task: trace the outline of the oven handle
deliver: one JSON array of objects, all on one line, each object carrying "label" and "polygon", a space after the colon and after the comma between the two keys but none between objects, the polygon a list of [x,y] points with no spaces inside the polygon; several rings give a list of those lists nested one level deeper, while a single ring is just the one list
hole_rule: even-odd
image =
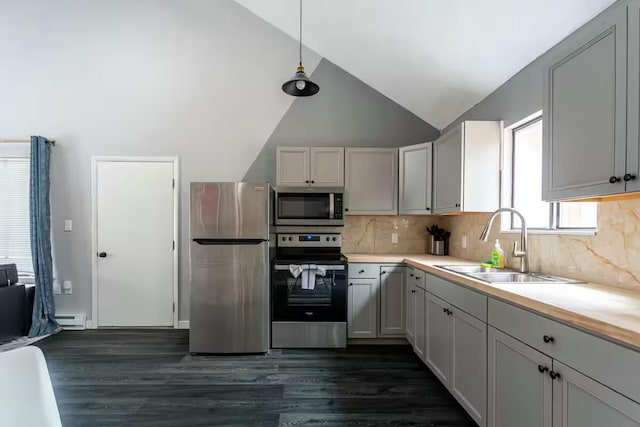
[{"label": "oven handle", "polygon": [[329,193],[329,219],[333,220],[334,218],[335,220],[334,201],[334,193]]},{"label": "oven handle", "polygon": [[[325,265],[309,263],[301,263],[299,264],[294,264],[297,265],[316,265],[323,268],[327,271],[344,271],[346,266],[342,265]],[[279,271],[289,271],[289,265],[291,264],[282,265],[277,264],[274,266],[274,270]]]}]

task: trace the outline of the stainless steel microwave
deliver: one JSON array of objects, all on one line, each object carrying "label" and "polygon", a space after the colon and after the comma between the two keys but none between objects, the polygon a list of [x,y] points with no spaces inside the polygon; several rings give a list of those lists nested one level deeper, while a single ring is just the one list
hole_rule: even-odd
[{"label": "stainless steel microwave", "polygon": [[274,216],[276,225],[305,226],[344,226],[343,194],[342,189],[290,189],[276,189],[274,201]]}]

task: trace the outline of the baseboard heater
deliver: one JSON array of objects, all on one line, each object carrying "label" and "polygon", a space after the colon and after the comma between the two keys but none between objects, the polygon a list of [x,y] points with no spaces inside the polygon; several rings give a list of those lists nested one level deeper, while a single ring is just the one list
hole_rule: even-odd
[{"label": "baseboard heater", "polygon": [[86,314],[75,314],[59,313],[54,316],[56,320],[64,330],[86,330]]}]

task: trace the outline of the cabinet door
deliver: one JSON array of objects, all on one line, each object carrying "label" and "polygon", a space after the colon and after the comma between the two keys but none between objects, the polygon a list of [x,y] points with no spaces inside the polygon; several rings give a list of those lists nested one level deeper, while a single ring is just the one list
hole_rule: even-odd
[{"label": "cabinet door", "polygon": [[553,371],[561,375],[553,381],[553,427],[601,427],[605,426],[628,427],[640,427],[640,405],[580,373],[554,360],[553,365]]},{"label": "cabinet door", "polygon": [[627,10],[625,5],[609,9],[581,28],[555,48],[545,68],[544,81],[543,199],[547,201],[598,196],[625,192],[625,184],[622,178],[626,169],[627,30]]},{"label": "cabinet door", "polygon": [[396,336],[403,337],[405,325],[405,292],[404,269],[396,268],[380,267],[380,335],[385,336]]},{"label": "cabinet door", "polygon": [[552,381],[549,375],[549,371],[552,367],[552,359],[510,336],[503,333],[489,326],[488,337],[488,408],[487,425],[491,427],[552,427]]},{"label": "cabinet door", "polygon": [[413,279],[412,281],[414,275],[411,271],[407,271],[406,284],[406,305],[405,336],[407,340],[414,346],[415,326],[415,303],[414,301],[416,292],[416,288]]},{"label": "cabinet door", "polygon": [[328,147],[326,148],[310,148],[310,184],[314,187],[344,187],[344,148],[340,147]]},{"label": "cabinet door", "polygon": [[436,214],[454,212],[460,212],[462,209],[462,181],[463,132],[463,125],[460,125],[434,142],[433,149],[433,168],[434,172],[433,187],[433,212]]},{"label": "cabinet door", "polygon": [[426,291],[416,287],[414,296],[415,326],[414,352],[419,356],[421,360],[425,361],[426,349],[426,322],[428,321],[426,315]]},{"label": "cabinet door", "polygon": [[348,338],[376,338],[377,320],[377,285],[378,279],[349,279],[348,306]]},{"label": "cabinet door", "polygon": [[486,426],[487,370],[486,356],[487,342],[487,324],[457,308],[452,308],[452,354],[450,390],[453,395],[477,423],[481,427]]},{"label": "cabinet door", "polygon": [[305,187],[309,185],[310,165],[309,161],[310,153],[309,148],[291,147],[277,147],[277,172],[276,176],[277,182],[277,186],[288,187]]},{"label": "cabinet door", "polygon": [[432,194],[432,151],[433,143],[426,143],[399,149],[399,166],[400,170],[399,179],[399,210],[401,214],[431,214]]},{"label": "cabinet door", "polygon": [[447,303],[427,292],[426,301],[426,353],[425,362],[444,385],[448,385],[450,380],[451,350],[451,319],[448,313],[450,307]]},{"label": "cabinet door", "polygon": [[386,148],[346,148],[345,153],[345,170],[346,214],[397,215],[398,183],[398,150]]},{"label": "cabinet door", "polygon": [[626,192],[640,192],[640,1],[635,0],[629,3],[628,14],[628,70],[627,91],[628,95],[627,128],[627,164],[626,172],[629,180],[626,184]]}]

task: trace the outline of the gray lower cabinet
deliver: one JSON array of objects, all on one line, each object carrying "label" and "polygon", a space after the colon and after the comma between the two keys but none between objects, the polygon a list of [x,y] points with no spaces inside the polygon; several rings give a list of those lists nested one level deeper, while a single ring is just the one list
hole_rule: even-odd
[{"label": "gray lower cabinet", "polygon": [[428,366],[444,385],[448,385],[451,367],[451,324],[449,312],[450,308],[449,304],[442,300],[428,293],[426,299],[426,338],[427,344],[425,362]]},{"label": "gray lower cabinet", "polygon": [[381,266],[380,271],[380,322],[379,335],[386,337],[404,337],[405,333],[405,269],[401,267],[391,267]]},{"label": "gray lower cabinet", "polygon": [[625,427],[640,427],[640,405],[569,367],[554,360],[553,365],[553,372],[559,376],[553,381],[553,427],[570,427],[574,426],[587,427],[602,427],[606,426]]},{"label": "gray lower cabinet", "polygon": [[451,344],[452,352],[450,382],[449,388],[454,396],[467,411],[480,427],[485,427],[486,421],[487,351],[487,325],[482,321],[454,307],[451,316],[451,329],[452,337]]},{"label": "gray lower cabinet", "polygon": [[488,336],[488,406],[487,427],[552,427],[552,380],[548,374],[552,367],[552,362],[551,358],[493,327],[489,327]]},{"label": "gray lower cabinet", "polygon": [[405,336],[408,342],[413,346],[415,338],[415,301],[416,287],[414,281],[409,279],[414,278],[414,274],[410,272],[409,268],[406,273],[406,305]]},{"label": "gray lower cabinet", "polygon": [[348,281],[348,338],[376,338],[377,334],[377,312],[378,308],[377,301],[377,287],[378,279],[369,278],[361,279],[356,279],[350,278]]},{"label": "gray lower cabinet", "polygon": [[414,341],[413,345],[414,351],[420,358],[421,360],[425,361],[426,347],[426,333],[425,329],[426,325],[426,312],[425,308],[426,300],[426,291],[416,286],[414,297],[415,326]]}]

